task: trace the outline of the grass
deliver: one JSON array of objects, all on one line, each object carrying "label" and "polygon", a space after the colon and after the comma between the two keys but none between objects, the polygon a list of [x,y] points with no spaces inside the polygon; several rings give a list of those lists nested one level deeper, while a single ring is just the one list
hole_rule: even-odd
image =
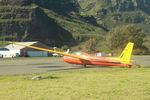
[{"label": "grass", "polygon": [[[150,97],[150,68],[130,68],[132,69],[126,68],[98,68],[100,69],[95,68],[97,69],[84,70],[80,70],[65,72],[56,72],[41,74],[28,75],[24,76],[25,75],[15,76],[1,76],[0,79],[0,99],[5,100],[148,100]],[[30,77],[35,76],[36,76],[39,75],[43,77],[43,79],[41,80],[31,80]]]}]

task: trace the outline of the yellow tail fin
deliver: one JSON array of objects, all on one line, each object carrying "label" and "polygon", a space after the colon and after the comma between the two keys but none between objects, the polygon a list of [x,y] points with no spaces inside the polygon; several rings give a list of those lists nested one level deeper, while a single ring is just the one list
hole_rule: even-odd
[{"label": "yellow tail fin", "polygon": [[131,61],[130,60],[133,49],[134,43],[130,42],[129,42],[119,57],[119,60],[126,64],[127,64]]}]

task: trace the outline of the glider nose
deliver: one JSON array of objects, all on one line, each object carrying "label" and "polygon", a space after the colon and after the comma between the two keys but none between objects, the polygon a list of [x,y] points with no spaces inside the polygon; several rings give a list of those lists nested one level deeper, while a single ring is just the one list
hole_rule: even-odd
[{"label": "glider nose", "polygon": [[63,62],[64,61],[68,63],[73,63],[72,58],[71,60],[69,56],[63,56],[62,60],[63,58]]},{"label": "glider nose", "polygon": [[66,56],[64,56],[62,57],[63,61],[67,62],[68,57]]}]

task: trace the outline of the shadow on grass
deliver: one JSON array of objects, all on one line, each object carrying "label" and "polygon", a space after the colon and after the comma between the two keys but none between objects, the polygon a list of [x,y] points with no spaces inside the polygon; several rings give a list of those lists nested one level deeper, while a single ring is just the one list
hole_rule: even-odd
[{"label": "shadow on grass", "polygon": [[46,77],[42,77],[42,79],[60,79],[62,77],[52,76],[48,76]]}]

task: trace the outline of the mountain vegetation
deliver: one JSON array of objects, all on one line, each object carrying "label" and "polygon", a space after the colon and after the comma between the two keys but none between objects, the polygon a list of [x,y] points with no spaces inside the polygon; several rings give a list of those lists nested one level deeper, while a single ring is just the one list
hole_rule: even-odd
[{"label": "mountain vegetation", "polygon": [[[110,51],[110,45],[114,45],[112,43],[124,40],[123,45],[132,40],[136,44],[140,43],[141,45],[134,48],[138,50],[145,52],[149,52],[150,50],[149,39],[150,41],[150,1],[146,0],[0,0],[0,36],[1,41],[9,41],[7,40],[16,41],[40,41],[50,46],[56,46],[60,47],[67,46],[72,47],[73,50],[81,50],[89,47],[86,45],[91,42],[92,45],[92,40],[94,40],[94,50],[91,51],[106,51]],[[141,40],[134,38],[134,34],[135,35],[141,36]],[[125,35],[130,37],[121,37]],[[134,30],[133,32],[129,30]],[[122,44],[115,46],[119,46],[118,47]],[[86,51],[90,51],[90,49]]]},{"label": "mountain vegetation", "polygon": [[126,45],[127,41],[128,43],[129,41],[134,43],[134,47],[136,52],[133,53],[138,54],[144,54],[149,50],[142,44],[144,43],[144,39],[146,36],[145,32],[139,28],[138,28],[134,25],[130,25],[132,24],[119,28],[121,27],[117,27],[113,29],[113,30],[108,33],[107,38],[108,48],[111,50],[113,50],[121,48],[123,50]]},{"label": "mountain vegetation", "polygon": [[[147,31],[149,31],[150,18],[149,13],[150,15],[150,1],[146,0],[88,0],[88,3],[87,0],[78,0],[83,10],[81,13],[83,15],[92,15],[99,21],[105,25],[108,29],[113,28],[116,26],[120,26],[133,23],[136,24],[143,25],[143,27],[147,28]],[[148,27],[145,27],[146,26]]]}]

